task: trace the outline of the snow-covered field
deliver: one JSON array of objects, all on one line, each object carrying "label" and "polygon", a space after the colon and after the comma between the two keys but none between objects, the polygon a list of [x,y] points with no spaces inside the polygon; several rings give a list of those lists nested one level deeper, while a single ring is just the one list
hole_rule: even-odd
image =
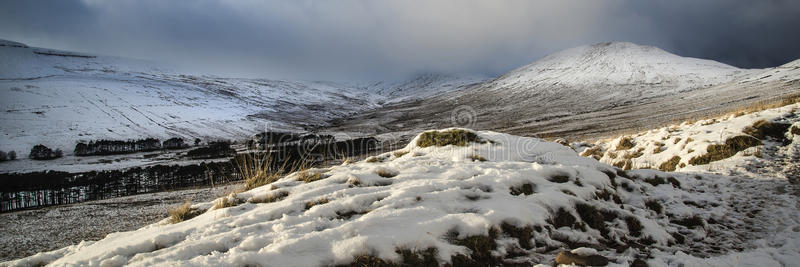
[{"label": "snow-covered field", "polygon": [[[569,247],[579,254],[599,254],[610,260],[610,265],[627,266],[638,258],[653,266],[710,266],[730,265],[787,266],[800,262],[800,219],[796,192],[784,177],[765,177],[761,179],[696,172],[669,173],[653,170],[626,171],[579,155],[569,147],[535,138],[521,137],[481,130],[476,141],[463,146],[421,146],[420,135],[402,149],[362,161],[308,171],[321,174],[318,180],[304,183],[294,173],[272,184],[226,197],[235,206],[213,209],[222,199],[192,205],[203,214],[173,225],[166,219],[135,231],[112,234],[96,242],[90,241],[3,264],[12,266],[50,263],[56,265],[223,265],[312,266],[383,261],[397,262],[406,261],[465,264],[550,264],[558,251]],[[274,202],[260,203],[273,196]],[[793,144],[798,144],[800,137],[793,137]]]}]

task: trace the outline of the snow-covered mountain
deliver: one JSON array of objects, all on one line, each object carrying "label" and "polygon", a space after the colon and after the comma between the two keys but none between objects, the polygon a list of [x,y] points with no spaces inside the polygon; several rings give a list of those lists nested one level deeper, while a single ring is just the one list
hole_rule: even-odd
[{"label": "snow-covered mountain", "polygon": [[489,79],[488,77],[482,76],[464,76],[428,73],[426,74],[417,75],[410,79],[394,81],[381,81],[365,84],[366,90],[389,98],[388,102],[397,102],[414,99],[423,99],[444,93],[464,89],[471,86],[477,85]]},{"label": "snow-covered mountain", "polygon": [[488,85],[500,88],[514,88],[525,87],[531,90],[550,87],[592,87],[600,85],[622,86],[627,85],[641,85],[667,87],[677,91],[710,86],[730,81],[738,76],[749,72],[714,61],[678,56],[652,46],[644,46],[626,42],[612,42],[576,47],[549,55],[528,65],[514,69]]},{"label": "snow-covered mountain", "polygon": [[210,76],[182,75],[149,62],[32,47],[4,40],[0,46],[0,124],[0,151],[15,150],[24,154],[35,144],[43,144],[70,152],[78,140],[185,137],[190,138],[240,138],[265,129],[300,129],[307,125],[320,125],[331,119],[348,115],[369,108],[374,108],[381,97],[350,86],[327,82],[315,82],[222,78]]},{"label": "snow-covered mountain", "polygon": [[737,78],[752,74],[760,70],[746,70],[723,64],[715,61],[678,56],[652,46],[644,46],[626,42],[614,42],[582,46],[561,51],[544,57],[530,64],[511,71],[492,81],[484,84],[478,92],[485,92],[504,95],[518,99],[537,100],[561,105],[570,104],[559,100],[568,99],[585,98],[604,105],[615,105],[627,101],[633,101],[709,87],[729,82]]},{"label": "snow-covered mountain", "polygon": [[411,133],[425,129],[454,126],[501,130],[525,135],[546,133],[559,136],[576,135],[582,136],[603,134],[632,128],[653,127],[676,120],[722,112],[763,101],[773,101],[799,90],[800,69],[797,61],[775,68],[763,69],[741,69],[710,60],[677,56],[655,47],[623,42],[614,42],[582,46],[561,51],[544,57],[530,64],[511,71],[499,77],[451,94],[446,93],[415,103],[401,103],[372,110],[336,126],[336,130],[371,133]]}]

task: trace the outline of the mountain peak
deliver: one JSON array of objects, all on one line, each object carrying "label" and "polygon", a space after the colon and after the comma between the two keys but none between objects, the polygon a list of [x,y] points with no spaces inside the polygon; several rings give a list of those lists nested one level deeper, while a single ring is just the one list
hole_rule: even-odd
[{"label": "mountain peak", "polygon": [[548,55],[530,64],[509,72],[498,79],[494,84],[502,86],[523,86],[527,87],[548,86],[586,86],[607,85],[656,84],[668,86],[679,89],[696,88],[729,81],[735,78],[743,70],[716,61],[678,56],[665,51],[657,47],[641,45],[628,42],[607,42],[575,47]]}]

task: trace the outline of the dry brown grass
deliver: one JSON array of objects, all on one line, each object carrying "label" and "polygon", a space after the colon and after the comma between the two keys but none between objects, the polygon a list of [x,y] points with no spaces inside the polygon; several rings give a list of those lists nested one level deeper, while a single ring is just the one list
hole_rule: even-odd
[{"label": "dry brown grass", "polygon": [[191,207],[191,203],[187,201],[182,205],[174,208],[170,208],[168,211],[170,217],[169,222],[173,224],[185,221],[190,219],[200,214],[200,211]]},{"label": "dry brown grass", "polygon": [[376,170],[376,174],[377,174],[382,177],[387,178],[391,178],[397,176],[398,174],[397,172],[393,171],[383,168]]},{"label": "dry brown grass", "polygon": [[635,145],[632,138],[627,136],[622,138],[621,138],[616,147],[616,150],[627,150],[633,148]]},{"label": "dry brown grass", "polygon": [[398,158],[403,156],[409,153],[409,151],[399,150],[401,151],[397,151],[393,153],[395,157],[397,157]]},{"label": "dry brown grass", "polygon": [[282,200],[283,199],[289,196],[289,192],[285,191],[278,191],[278,192],[266,195],[267,196],[259,197],[254,197],[248,200],[248,202],[253,203],[271,203]]},{"label": "dry brown grass", "polygon": [[313,172],[309,170],[305,170],[297,173],[297,180],[306,183],[308,183],[312,182],[326,178],[326,176],[322,173],[324,172]]},{"label": "dry brown grass", "polygon": [[604,152],[602,146],[600,145],[596,145],[596,146],[586,149],[582,154],[581,152],[581,156],[586,157],[591,157],[597,160],[600,160],[603,156]]},{"label": "dry brown grass", "polygon": [[289,161],[284,161],[278,165],[276,159],[272,158],[271,153],[264,153],[260,155],[256,154],[247,154],[237,155],[234,160],[235,168],[245,181],[245,185],[242,191],[246,191],[272,183],[285,176],[291,173],[308,169],[310,164],[306,160],[301,160],[294,163],[289,163]]},{"label": "dry brown grass", "polygon": [[659,170],[666,171],[675,171],[677,166],[681,159],[679,156],[674,156],[667,161],[663,163],[659,166]]},{"label": "dry brown grass", "polygon": [[305,206],[306,211],[307,210],[312,208],[313,206],[325,204],[329,202],[329,201],[325,196],[314,201],[307,202]]},{"label": "dry brown grass", "polygon": [[482,156],[477,154],[474,154],[469,157],[473,161],[477,161],[484,162],[488,160],[486,158]]},{"label": "dry brown grass", "polygon": [[695,165],[702,165],[730,157],[741,151],[750,147],[757,146],[762,144],[759,140],[753,137],[745,135],[737,136],[727,139],[724,144],[713,144],[708,146],[706,154],[691,158],[688,164]]},{"label": "dry brown grass", "polygon": [[213,208],[214,210],[219,209],[230,207],[232,207],[240,204],[244,202],[240,199],[235,197],[224,197],[215,201]]}]

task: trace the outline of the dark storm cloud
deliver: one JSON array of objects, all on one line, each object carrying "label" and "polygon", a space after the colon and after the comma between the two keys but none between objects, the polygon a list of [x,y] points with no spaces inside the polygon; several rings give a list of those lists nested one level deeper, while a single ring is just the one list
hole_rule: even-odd
[{"label": "dark storm cloud", "polygon": [[377,1],[355,0],[333,1],[248,1],[202,0],[193,1],[127,0],[114,1],[92,0],[54,0],[50,1],[4,1],[0,3],[0,37],[39,46],[157,60],[196,70],[236,76],[253,76],[316,79],[370,79],[397,78],[408,74],[431,71],[442,72],[498,74],[528,63],[548,53],[573,46],[604,41],[626,41],[657,46],[680,55],[714,59],[741,67],[764,67],[778,65],[800,57],[797,28],[800,24],[800,1],[703,0],[643,1],[625,0],[603,1],[494,1],[468,0],[432,1]]}]

